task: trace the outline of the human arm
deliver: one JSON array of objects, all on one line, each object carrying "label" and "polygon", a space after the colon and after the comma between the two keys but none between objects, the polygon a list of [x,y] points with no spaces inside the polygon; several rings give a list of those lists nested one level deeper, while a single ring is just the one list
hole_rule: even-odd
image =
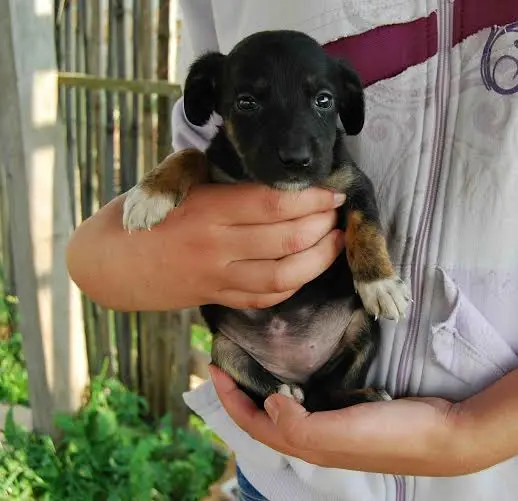
[{"label": "human arm", "polygon": [[454,403],[438,398],[408,398],[385,402],[363,404],[336,411],[310,414],[294,401],[278,394],[270,396],[265,403],[268,414],[257,408],[229,377],[213,366],[210,373],[222,404],[235,422],[255,439],[282,453],[322,466],[401,475],[440,476],[454,476],[477,472],[501,462],[518,454],[518,370],[511,372],[489,388],[462,402]]},{"label": "human arm", "polygon": [[332,263],[340,249],[342,239],[335,230],[335,207],[344,200],[336,201],[331,191],[313,189],[300,193],[282,193],[257,185],[223,186],[207,185],[193,188],[185,201],[162,222],[150,231],[140,231],[129,234],[122,229],[122,210],[124,195],[113,200],[77,228],[68,245],[67,260],[70,276],[88,297],[104,307],[124,311],[166,310],[199,305],[213,302],[234,307],[265,307],[282,301],[303,285],[317,276]]}]

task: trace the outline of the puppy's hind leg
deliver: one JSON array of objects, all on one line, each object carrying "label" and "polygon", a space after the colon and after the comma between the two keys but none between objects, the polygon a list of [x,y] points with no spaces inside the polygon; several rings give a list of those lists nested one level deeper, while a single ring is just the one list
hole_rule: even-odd
[{"label": "puppy's hind leg", "polygon": [[308,385],[306,405],[306,409],[311,412],[336,410],[362,403],[380,401],[391,400],[390,396],[383,388],[364,387],[368,371],[376,354],[379,338],[379,327],[370,319],[366,319],[365,324],[359,330],[345,333],[342,346],[339,347],[339,354],[332,359],[317,372],[311,379]]},{"label": "puppy's hind leg", "polygon": [[284,383],[269,372],[263,367],[245,351],[232,341],[221,334],[216,333],[213,340],[212,353],[212,362],[233,378],[243,391],[249,395],[259,407],[263,407],[265,398],[274,393],[279,393],[289,397],[302,404],[304,401],[304,393],[301,387],[297,385]]},{"label": "puppy's hind leg", "polygon": [[191,186],[205,182],[208,178],[208,166],[205,154],[192,148],[174,153],[165,158],[156,168],[151,171],[134,187],[127,193],[123,210],[123,227],[129,231],[141,229],[149,229],[163,220],[169,212],[180,205]]}]

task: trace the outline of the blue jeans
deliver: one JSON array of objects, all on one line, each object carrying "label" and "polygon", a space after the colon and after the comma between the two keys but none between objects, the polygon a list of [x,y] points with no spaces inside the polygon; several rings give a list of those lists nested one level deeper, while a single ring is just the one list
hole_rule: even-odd
[{"label": "blue jeans", "polygon": [[238,466],[237,471],[237,477],[239,488],[239,501],[269,501],[265,497],[254,488],[242,473]]}]

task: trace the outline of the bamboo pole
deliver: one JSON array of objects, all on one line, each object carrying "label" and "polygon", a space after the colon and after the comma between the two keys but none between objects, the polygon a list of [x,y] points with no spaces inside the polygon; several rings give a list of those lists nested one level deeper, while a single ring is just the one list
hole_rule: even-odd
[{"label": "bamboo pole", "polygon": [[[150,409],[154,412],[153,384],[155,379],[154,372],[158,367],[154,359],[156,352],[156,346],[153,341],[157,335],[156,329],[158,317],[156,313],[145,312],[139,315],[138,347],[139,351],[139,370],[140,376],[139,387],[150,403]],[[139,74],[140,78],[150,81],[152,77],[152,17],[151,0],[141,0],[138,27],[139,48],[138,59]],[[143,174],[152,169],[156,163],[153,140],[153,126],[151,100],[151,95],[145,93],[142,97],[142,154]]]},{"label": "bamboo pole", "polygon": [[[132,100],[130,139],[129,143],[131,148],[130,163],[131,179],[128,180],[131,186],[135,185],[139,177],[139,142],[141,97],[137,93],[133,93]],[[133,0],[132,19],[132,75],[134,81],[140,77],[139,59],[139,46],[140,40],[138,22],[140,14],[140,0]]]},{"label": "bamboo pole", "polygon": [[[76,205],[76,177],[75,173],[76,169],[76,145],[75,130],[73,126],[73,98],[76,90],[71,88],[65,88],[65,109],[66,139],[67,171],[73,226],[77,224],[78,213]],[[64,69],[69,72],[72,71],[72,45],[73,41],[72,34],[72,19],[70,3],[68,1],[64,7]]]},{"label": "bamboo pole", "polygon": [[[115,194],[114,187],[114,130],[115,126],[114,121],[114,98],[113,93],[114,89],[102,84],[103,79],[97,78],[87,78],[83,77],[83,81],[96,81],[101,82],[100,88],[105,89],[106,103],[105,111],[106,117],[105,125],[106,129],[105,154],[105,158],[102,185],[102,200],[106,202],[114,198]],[[107,80],[114,76],[114,51],[115,47],[114,43],[115,39],[114,34],[114,7],[113,0],[109,0],[108,12],[107,66],[106,70]],[[66,84],[67,80],[61,77],[61,82]]]},{"label": "bamboo pole", "polygon": [[[157,78],[160,80],[168,81],[169,75],[169,49],[170,27],[170,0],[159,0],[159,10],[157,40]],[[159,95],[157,101],[157,112],[158,116],[157,133],[157,158],[159,162],[167,156],[171,151],[171,127],[170,123],[171,111],[171,101],[169,96],[165,95]]]},{"label": "bamboo pole", "polygon": [[[181,94],[181,89],[179,85],[163,81],[152,80],[150,77],[145,79],[129,80],[107,77],[98,77],[91,75],[86,75],[81,73],[67,72],[60,72],[58,75],[60,85],[68,87],[86,88],[91,90],[95,90],[117,92],[123,92],[143,94],[144,96],[159,95],[171,96],[172,99],[177,99]],[[141,67],[147,67],[143,66],[141,61]]]},{"label": "bamboo pole", "polygon": [[[93,211],[93,191],[94,133],[94,127],[92,118],[93,112],[92,94],[91,90],[86,89],[82,101],[81,115],[85,116],[80,118],[84,125],[84,138],[85,144],[83,169],[81,178],[82,194],[82,217],[85,219],[91,216]],[[80,0],[78,6],[78,24],[80,39],[82,47],[82,66],[86,74],[91,73],[90,62],[90,38],[88,34],[89,22],[89,5],[91,5],[89,0]]]},{"label": "bamboo pole", "polygon": [[[119,126],[118,130],[119,142],[118,152],[120,161],[119,166],[119,192],[126,192],[131,186],[131,165],[130,161],[131,149],[128,136],[129,128],[128,95],[121,91],[118,95],[119,113]],[[126,386],[132,387],[131,368],[131,323],[129,313],[115,312],[116,324],[116,337],[118,360],[118,367],[119,377]],[[114,0],[114,20],[116,40],[116,51],[117,77],[123,81],[126,77],[126,49],[125,32],[126,31],[124,0]]]},{"label": "bamboo pole", "polygon": [[190,374],[192,368],[191,347],[191,317],[190,310],[185,309],[175,314],[177,321],[173,324],[176,328],[172,335],[173,346],[172,349],[171,372],[169,376],[168,410],[171,412],[174,426],[185,427],[188,423],[189,411],[184,402],[182,395],[189,388]]},{"label": "bamboo pole", "polygon": [[[106,136],[102,133],[105,129],[105,113],[103,109],[103,99],[105,92],[97,90],[90,91],[92,95],[92,123],[93,127],[92,136],[94,146],[92,149],[94,174],[97,180],[96,200],[98,208],[110,201],[105,198],[106,194],[103,189],[105,165],[106,159],[103,154]],[[91,370],[97,374],[107,360],[107,375],[111,376],[114,374],[109,312],[98,305],[94,305],[95,318],[96,322],[95,329],[95,341],[97,349],[97,355],[94,366],[91,365]],[[89,60],[89,70],[95,77],[102,77],[102,68],[103,24],[104,18],[100,0],[90,0],[88,4],[91,10],[90,23],[88,28],[89,46],[88,56]]]}]

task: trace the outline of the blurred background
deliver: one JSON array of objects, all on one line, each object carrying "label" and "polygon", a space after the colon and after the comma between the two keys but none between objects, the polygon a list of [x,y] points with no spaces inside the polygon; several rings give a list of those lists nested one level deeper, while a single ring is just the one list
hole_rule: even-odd
[{"label": "blurred background", "polygon": [[234,499],[234,460],[224,446],[183,403],[182,393],[206,380],[211,338],[196,310],[128,314],[105,310],[84,297],[68,278],[65,260],[66,245],[73,228],[118,194],[125,191],[171,151],[171,108],[182,92],[177,78],[181,57],[182,14],[176,0],[0,0],[0,331],[0,499],[91,500],[170,500],[186,501]]}]

